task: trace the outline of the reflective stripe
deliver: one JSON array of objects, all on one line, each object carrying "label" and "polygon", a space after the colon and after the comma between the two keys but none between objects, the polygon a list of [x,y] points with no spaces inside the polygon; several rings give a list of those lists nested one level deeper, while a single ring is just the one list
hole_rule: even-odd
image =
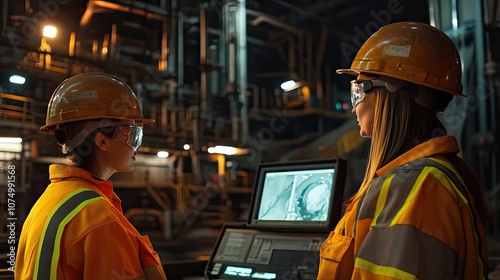
[{"label": "reflective stripe", "polygon": [[[417,275],[423,279],[463,279],[463,275],[456,275],[464,270],[464,261],[459,258],[456,251],[438,239],[420,231],[412,225],[403,225],[399,224],[392,227],[374,227],[365,239],[363,243],[363,252],[357,255],[355,266],[359,268],[367,269],[372,272],[379,274],[379,270],[372,270],[378,266],[396,269],[400,271],[405,271],[412,275]],[[374,262],[369,269],[362,266],[358,265],[358,259],[370,262]],[[382,275],[391,276],[401,279],[397,275],[395,271],[383,270]],[[382,248],[392,250],[394,250],[394,254],[384,252]],[[383,248],[379,244],[384,244]]]},{"label": "reflective stripe", "polygon": [[[422,171],[417,178],[410,191],[404,203],[392,220],[389,226],[394,226],[399,218],[406,210],[417,193],[423,181],[427,175],[427,172]],[[424,170],[426,169],[425,167]]]},{"label": "reflective stripe", "polygon": [[428,159],[432,162],[436,163],[436,167],[449,177],[454,183],[452,184],[455,190],[465,202],[474,227],[474,232],[473,230],[476,245],[479,250],[476,254],[477,261],[479,274],[478,279],[486,277],[480,272],[486,270],[484,265],[487,261],[480,252],[483,245],[479,236],[479,226],[476,218],[478,215],[473,210],[471,205],[468,200],[468,194],[464,187],[465,185],[463,180],[456,171],[448,162],[434,158],[429,157]]},{"label": "reflective stripe", "polygon": [[417,279],[417,277],[411,274],[399,269],[392,267],[380,266],[368,261],[361,259],[357,258],[355,266],[358,268],[366,270],[371,272],[375,274],[381,275],[389,277],[393,277],[399,279]]},{"label": "reflective stripe", "polygon": [[396,173],[393,173],[385,179],[382,185],[377,201],[374,217],[370,226],[371,227],[375,226],[377,223],[378,216],[379,216],[381,212],[384,208],[386,203],[390,185],[392,181],[393,178],[395,177]]},{"label": "reflective stripe", "polygon": [[[454,177],[460,181],[460,184],[457,185],[463,185],[464,187],[465,183],[458,172],[452,167],[452,165],[445,161],[435,158],[430,157],[426,159],[428,159],[433,161],[437,163],[436,167],[440,169],[442,171],[446,174],[449,173],[445,171],[452,171],[455,176],[450,176],[449,175],[450,179],[454,179]],[[447,168],[447,170],[442,169],[444,168],[439,168],[439,167],[443,166]]]},{"label": "reflective stripe", "polygon": [[[477,212],[473,201],[468,202],[470,197],[463,180],[451,164],[442,160],[431,158],[422,158],[411,163],[396,168],[384,176],[375,178],[358,205],[358,220],[373,218],[370,227],[370,232],[363,241],[356,257],[355,267],[373,273],[398,278],[415,278],[414,275],[425,276],[429,279],[462,278],[465,267],[465,260],[460,258],[455,250],[441,241],[419,230],[415,225],[408,225],[398,224],[400,217],[406,213],[426,180],[431,177],[440,182],[443,187],[468,210],[474,229],[473,233],[477,249],[483,248],[481,243]],[[475,251],[478,273],[477,279],[483,279],[482,272],[485,266],[485,259],[481,252]],[[386,244],[386,248],[397,248],[401,252],[415,252],[406,255],[403,259],[399,254],[382,254],[380,244]],[[414,265],[423,261],[421,269],[426,269],[421,271]],[[435,248],[431,251],[419,250],[422,248]],[[417,242],[407,242],[413,239]],[[435,250],[441,254],[434,254]],[[406,275],[400,274],[401,272],[409,274]],[[370,203],[361,203],[365,201]]]},{"label": "reflective stripe", "polygon": [[89,189],[79,189],[69,194],[57,204],[49,216],[45,224],[40,240],[37,253],[34,272],[34,279],[56,279],[57,271],[57,265],[60,254],[60,243],[63,231],[67,223],[87,205],[103,198],[100,195],[94,191]]}]

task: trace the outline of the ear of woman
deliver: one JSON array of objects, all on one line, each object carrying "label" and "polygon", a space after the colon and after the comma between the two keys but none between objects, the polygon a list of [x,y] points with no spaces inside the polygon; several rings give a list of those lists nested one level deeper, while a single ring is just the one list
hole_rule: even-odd
[{"label": "ear of woman", "polygon": [[95,146],[102,151],[106,151],[108,149],[108,145],[109,141],[106,138],[102,132],[98,132],[93,135]]}]

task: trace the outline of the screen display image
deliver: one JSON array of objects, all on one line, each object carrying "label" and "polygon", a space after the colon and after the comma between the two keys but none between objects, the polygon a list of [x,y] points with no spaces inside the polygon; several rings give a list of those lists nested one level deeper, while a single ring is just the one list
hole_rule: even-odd
[{"label": "screen display image", "polygon": [[329,169],[311,170],[304,170],[273,172],[267,172],[265,175],[258,215],[258,220],[293,221],[327,221],[329,213],[330,202],[330,198],[332,194],[332,187],[335,170],[332,168]]},{"label": "screen display image", "polygon": [[249,227],[261,227],[277,229],[292,229],[308,231],[330,231],[340,218],[347,165],[346,161],[339,159],[318,159],[320,160],[297,161],[266,163],[260,165],[257,171],[250,209],[248,223]]}]

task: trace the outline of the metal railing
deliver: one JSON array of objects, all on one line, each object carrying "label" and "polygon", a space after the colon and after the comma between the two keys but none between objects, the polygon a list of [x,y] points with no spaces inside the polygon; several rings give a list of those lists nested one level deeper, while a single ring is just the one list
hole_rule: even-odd
[{"label": "metal railing", "polygon": [[4,93],[0,93],[0,121],[16,122],[24,124],[35,125],[40,121],[42,122],[45,117],[46,104],[27,97],[12,94]]}]

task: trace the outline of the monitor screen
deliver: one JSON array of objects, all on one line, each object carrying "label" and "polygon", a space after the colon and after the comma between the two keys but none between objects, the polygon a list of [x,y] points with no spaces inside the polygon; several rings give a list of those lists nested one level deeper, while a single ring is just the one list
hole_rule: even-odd
[{"label": "monitor screen", "polygon": [[257,170],[251,207],[249,225],[257,227],[262,226],[274,228],[289,228],[309,230],[331,230],[340,217],[341,206],[345,181],[346,161],[339,159],[326,159],[322,160],[261,164]]}]

